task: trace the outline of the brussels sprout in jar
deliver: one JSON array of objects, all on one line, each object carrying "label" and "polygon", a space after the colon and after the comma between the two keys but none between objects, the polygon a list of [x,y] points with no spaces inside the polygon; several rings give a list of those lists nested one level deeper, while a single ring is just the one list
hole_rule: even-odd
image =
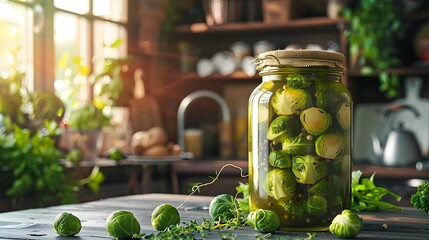
[{"label": "brussels sprout in jar", "polygon": [[263,81],[252,93],[249,99],[249,168],[250,210],[255,211],[259,209],[271,210],[277,214],[282,228],[286,230],[311,231],[327,231],[334,217],[350,206],[351,157],[351,135],[352,101],[350,93],[341,82],[344,69],[344,57],[341,53],[316,50],[279,50],[262,53],[255,59],[256,64]]}]

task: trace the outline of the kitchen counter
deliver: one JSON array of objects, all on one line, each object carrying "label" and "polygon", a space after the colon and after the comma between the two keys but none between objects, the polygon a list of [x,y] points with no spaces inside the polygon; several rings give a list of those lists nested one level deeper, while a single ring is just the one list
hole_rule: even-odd
[{"label": "kitchen counter", "polygon": [[[71,212],[80,218],[82,223],[82,231],[77,235],[81,240],[92,239],[112,239],[106,230],[105,221],[110,213],[117,210],[127,210],[133,212],[141,226],[141,232],[148,234],[158,232],[151,227],[151,213],[155,207],[163,203],[169,203],[177,207],[186,199],[187,195],[169,194],[142,194],[119,197],[78,204],[63,205],[45,208],[32,209],[0,213],[0,239],[53,239],[59,236],[52,229],[53,220],[57,214],[63,211]],[[429,239],[429,215],[423,213],[412,208],[404,208],[403,211],[359,212],[364,221],[363,231],[358,235],[358,239],[419,239]],[[211,196],[194,196],[189,198],[183,206],[178,209],[183,221],[195,220],[199,221],[203,218],[210,218],[207,208],[212,198]],[[255,239],[262,234],[246,226],[235,230],[225,231],[234,235],[239,239]],[[269,239],[286,239],[300,237],[307,237],[307,232],[287,232],[279,231],[270,236]],[[316,239],[338,239],[337,237],[327,232],[318,232]],[[215,231],[208,235],[207,239],[220,239],[220,233]],[[195,233],[196,238],[203,239],[199,234]],[[387,229],[383,229],[383,224],[387,224]]]}]

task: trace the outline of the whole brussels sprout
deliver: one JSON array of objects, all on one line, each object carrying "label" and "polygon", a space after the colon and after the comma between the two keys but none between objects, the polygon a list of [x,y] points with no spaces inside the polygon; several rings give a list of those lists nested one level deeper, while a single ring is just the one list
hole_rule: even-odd
[{"label": "whole brussels sprout", "polygon": [[299,155],[314,151],[314,143],[310,138],[310,141],[307,137],[303,136],[298,136],[296,137],[289,137],[282,140],[282,150],[286,153],[293,155]]},{"label": "whole brussels sprout", "polygon": [[296,188],[296,184],[294,175],[289,171],[284,169],[276,168],[269,171],[265,179],[264,186],[265,191],[267,195],[276,199],[276,200],[281,199],[287,200],[292,199],[295,195]]},{"label": "whole brussels sprout", "polygon": [[337,215],[332,221],[332,222],[329,227],[330,232],[335,235],[342,238],[354,238],[360,233],[363,226],[363,222],[361,218],[355,213],[347,209],[342,211],[342,213]]},{"label": "whole brussels sprout", "polygon": [[279,168],[290,168],[291,166],[291,156],[285,152],[281,150],[274,150],[276,151],[271,151],[268,157],[268,161],[271,166]]},{"label": "whole brussels sprout", "polygon": [[304,184],[313,184],[328,175],[328,169],[327,165],[324,161],[320,161],[318,157],[313,155],[305,155],[303,156],[296,156],[292,161],[292,171],[295,176],[297,182]]},{"label": "whole brussels sprout", "polygon": [[327,200],[325,197],[317,195],[312,195],[307,201],[307,212],[312,215],[323,215],[327,213]]},{"label": "whole brussels sprout", "polygon": [[341,134],[337,133],[326,133],[322,135],[321,135],[317,138],[315,142],[315,146],[316,154],[321,157],[330,159],[334,159],[341,155],[343,153],[345,145],[345,141],[343,136]]},{"label": "whole brussels sprout", "polygon": [[278,115],[287,115],[298,114],[308,107],[311,101],[311,96],[305,91],[301,89],[297,89],[285,87],[286,88],[281,88],[277,90],[271,100],[271,104],[275,113]]},{"label": "whole brussels sprout", "polygon": [[178,225],[180,222],[180,215],[177,209],[171,205],[169,204],[162,204],[160,205],[154,209],[151,215],[151,223],[155,230],[162,231],[169,227],[173,225]]},{"label": "whole brussels sprout", "polygon": [[339,176],[335,175],[331,175],[324,178],[320,181],[318,182],[308,189],[308,193],[309,192],[316,195],[327,196],[332,196],[337,195],[340,190],[341,186],[341,180]]},{"label": "whole brussels sprout", "polygon": [[257,210],[249,213],[247,217],[247,221],[248,225],[262,233],[272,233],[280,229],[280,221],[278,215],[273,211],[271,210],[259,209]]},{"label": "whole brussels sprout", "polygon": [[287,82],[287,86],[293,88],[307,88],[311,85],[312,81],[308,78],[303,75],[299,74],[291,74],[286,77]]},{"label": "whole brussels sprout", "polygon": [[131,212],[122,210],[118,210],[110,214],[106,220],[106,227],[109,234],[117,239],[127,238],[131,238],[136,235],[140,234],[140,225],[138,221],[135,217]]},{"label": "whole brussels sprout", "polygon": [[343,103],[340,107],[337,113],[337,120],[342,129],[347,130],[350,128],[351,122],[350,115],[351,111],[350,106],[348,103]]},{"label": "whole brussels sprout", "polygon": [[300,115],[300,120],[303,126],[307,132],[314,135],[318,135],[327,131],[329,128],[331,124],[331,117],[329,113],[328,113],[324,110],[320,108],[315,107],[311,107],[303,111]]},{"label": "whole brussels sprout", "polygon": [[81,229],[82,228],[80,219],[74,215],[68,212],[60,212],[55,218],[53,223],[53,227],[56,233],[60,235],[60,236],[64,236],[68,237],[69,236],[73,236],[79,233]]},{"label": "whole brussels sprout", "polygon": [[285,116],[283,115],[276,118],[271,122],[267,132],[267,139],[273,141],[278,141],[285,137],[292,136],[298,134],[301,128],[300,122],[290,116]]},{"label": "whole brussels sprout", "polygon": [[237,216],[237,212],[239,205],[238,201],[232,195],[226,194],[220,194],[213,198],[210,203],[209,208],[209,213],[213,220],[219,221],[221,222],[225,222]]}]

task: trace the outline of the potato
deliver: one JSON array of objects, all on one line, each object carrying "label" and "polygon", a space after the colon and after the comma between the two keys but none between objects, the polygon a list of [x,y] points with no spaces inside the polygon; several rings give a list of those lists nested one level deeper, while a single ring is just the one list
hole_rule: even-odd
[{"label": "potato", "polygon": [[133,134],[131,138],[131,144],[132,148],[139,146],[142,146],[142,143],[143,139],[149,134],[145,131],[138,131]]},{"label": "potato", "polygon": [[156,145],[165,145],[167,140],[167,135],[165,131],[162,127],[154,127],[150,129],[149,129],[142,139],[142,145],[144,149],[146,149]]},{"label": "potato", "polygon": [[151,146],[151,147],[146,149],[143,154],[145,156],[167,156],[168,154],[167,147],[163,145],[159,144],[160,145]]}]

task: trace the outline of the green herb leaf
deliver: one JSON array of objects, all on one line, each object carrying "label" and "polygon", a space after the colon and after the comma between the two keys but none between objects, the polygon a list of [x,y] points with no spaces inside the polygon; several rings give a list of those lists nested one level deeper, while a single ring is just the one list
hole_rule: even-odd
[{"label": "green herb leaf", "polygon": [[357,211],[364,211],[385,210],[389,209],[398,210],[402,210],[401,208],[393,204],[386,202],[382,200],[384,196],[389,195],[393,197],[396,201],[400,201],[401,197],[385,188],[376,186],[374,182],[375,173],[369,178],[361,178],[362,174],[361,170],[357,170],[352,172],[352,204],[351,209]]}]

